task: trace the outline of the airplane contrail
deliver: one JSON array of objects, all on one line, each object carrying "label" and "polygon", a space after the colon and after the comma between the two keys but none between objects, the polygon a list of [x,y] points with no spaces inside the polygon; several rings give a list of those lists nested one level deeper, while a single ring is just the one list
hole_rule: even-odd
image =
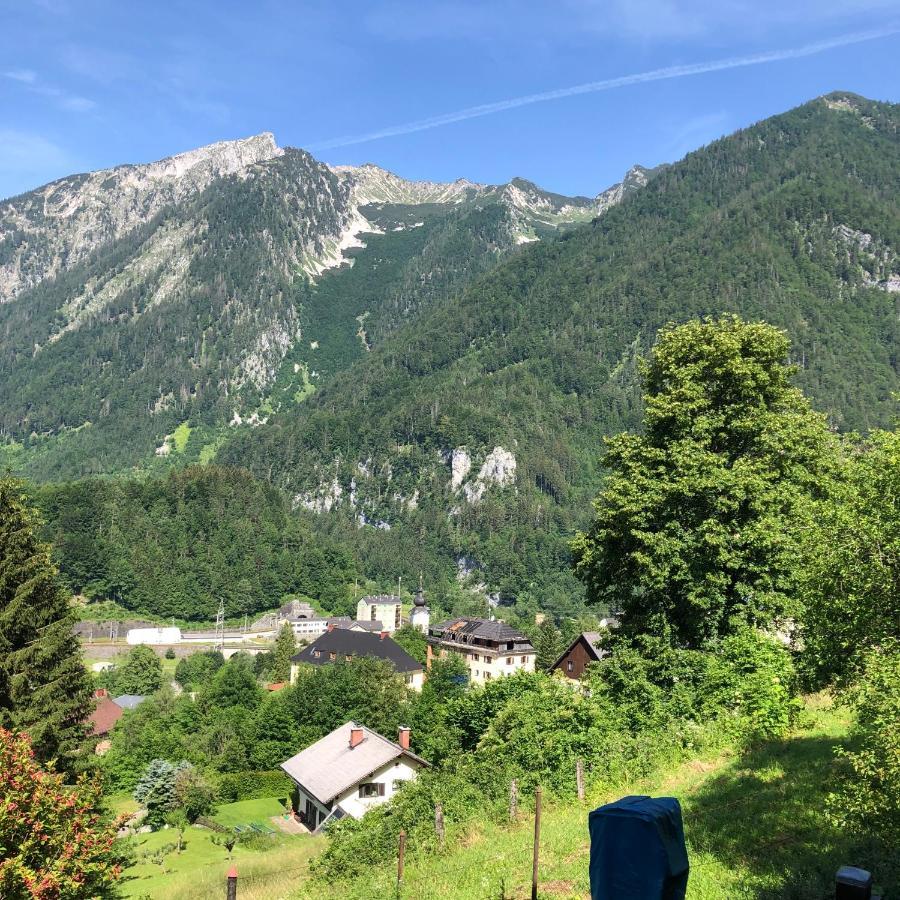
[{"label": "airplane contrail", "polygon": [[677,78],[810,56],[837,48],[887,37],[900,33],[900,26],[895,25],[884,28],[852,33],[798,47],[699,63],[673,66],[536,93],[471,107],[362,134],[334,138],[310,145],[309,150],[321,150],[358,144],[427,130],[528,105],[584,94],[605,91],[636,84]]}]

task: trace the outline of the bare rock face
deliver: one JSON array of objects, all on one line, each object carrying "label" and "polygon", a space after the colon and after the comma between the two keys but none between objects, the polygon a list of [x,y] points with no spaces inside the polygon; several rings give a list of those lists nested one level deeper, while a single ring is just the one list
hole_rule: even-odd
[{"label": "bare rock face", "polygon": [[9,300],[22,291],[73,266],[98,248],[150,220],[164,207],[199,192],[221,176],[241,173],[249,167],[283,154],[270,132],[244,139],[218,143],[143,165],[125,165],[84,175],[70,176],[33,191],[0,203],[0,245],[7,241],[12,247],[10,257],[0,265],[0,303]]}]

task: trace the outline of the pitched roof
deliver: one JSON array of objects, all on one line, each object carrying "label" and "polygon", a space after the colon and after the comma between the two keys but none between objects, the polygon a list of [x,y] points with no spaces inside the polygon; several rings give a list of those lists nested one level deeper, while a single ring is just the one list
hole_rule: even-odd
[{"label": "pitched roof", "polygon": [[360,598],[362,601],[370,605],[379,604],[392,604],[394,605],[402,603],[402,598],[395,595],[367,595]]},{"label": "pitched roof", "polygon": [[99,736],[104,735],[111,731],[116,722],[123,716],[123,708],[107,696],[102,696],[88,719],[92,726],[92,734]]},{"label": "pitched roof", "polygon": [[144,695],[123,694],[118,697],[113,698],[113,702],[123,709],[133,709],[140,705],[146,698]]},{"label": "pitched roof", "polygon": [[431,630],[443,638],[447,637],[451,632],[460,635],[467,635],[471,638],[477,638],[493,642],[502,643],[512,641],[520,644],[525,643],[530,645],[532,641],[525,635],[516,629],[501,621],[467,617],[456,617],[433,626]]},{"label": "pitched roof", "polygon": [[602,635],[598,632],[592,631],[590,632],[582,632],[572,641],[560,655],[550,668],[550,671],[557,668],[563,660],[580,641],[584,640],[587,646],[590,655],[593,656],[594,661],[600,660],[603,655],[603,651],[599,644]]},{"label": "pitched roof", "polygon": [[[378,634],[344,628],[336,628],[327,632],[292,657],[291,662],[324,665],[348,656],[355,657],[369,657],[383,659],[391,663],[398,673],[422,671],[423,665],[413,658],[398,644],[388,636],[382,637]],[[331,660],[331,653],[336,657]]]},{"label": "pitched roof", "polygon": [[[426,766],[426,761],[371,729],[348,722],[281,764],[281,768],[307,792],[322,804],[326,804],[349,788],[366,778],[386,764],[402,756]],[[350,748],[350,730],[357,727],[363,731],[363,739],[356,747]]]}]

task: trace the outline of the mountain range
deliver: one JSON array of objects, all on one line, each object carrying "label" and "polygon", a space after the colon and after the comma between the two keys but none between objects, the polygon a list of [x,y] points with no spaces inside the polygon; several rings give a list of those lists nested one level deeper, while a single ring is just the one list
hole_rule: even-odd
[{"label": "mountain range", "polygon": [[567,571],[567,538],[585,519],[598,484],[603,436],[640,423],[639,363],[663,323],[728,312],[772,322],[790,333],[798,383],[838,429],[865,430],[890,423],[900,382],[900,107],[837,92],[737,132],[658,170],[632,169],[621,183],[592,198],[555,196],[520,178],[500,186],[408,182],[373,165],[331,168],[301,150],[279,149],[271,135],[217,145],[151,164],[68,178],[0,204],[0,431],[11,466],[41,480],[164,470],[174,464],[212,461],[242,467],[282,490],[322,531],[352,546],[373,576],[469,577],[504,598],[559,609],[578,590]]}]

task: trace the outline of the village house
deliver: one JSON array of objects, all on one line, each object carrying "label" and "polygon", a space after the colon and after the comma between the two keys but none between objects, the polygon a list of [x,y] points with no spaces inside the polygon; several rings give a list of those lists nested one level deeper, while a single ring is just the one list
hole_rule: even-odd
[{"label": "village house", "polygon": [[598,661],[605,655],[600,645],[601,636],[600,632],[583,632],[576,637],[550,668],[550,672],[560,672],[567,677],[573,679],[580,679],[589,663]]},{"label": "village house", "polygon": [[323,617],[315,616],[310,618],[286,619],[282,621],[291,624],[296,640],[313,640],[326,632],[331,627],[362,631],[379,632],[384,630],[381,621],[355,620],[348,617]]},{"label": "village house", "polygon": [[396,743],[362,725],[348,722],[281,764],[281,768],[296,784],[292,808],[311,831],[317,831],[329,822],[338,820],[348,815],[359,820],[369,809],[390,799],[406,782],[414,780],[422,767],[428,766],[427,762],[410,751],[410,730],[403,725],[399,729]]},{"label": "village house", "polygon": [[402,606],[400,597],[392,595],[370,595],[359,599],[357,606],[357,620],[364,621],[380,621],[385,631],[391,633],[401,628],[402,616]]},{"label": "village house", "polygon": [[536,652],[530,640],[525,635],[503,622],[469,617],[458,617],[438,624],[430,628],[428,634],[428,666],[434,657],[445,658],[452,653],[462,658],[468,670],[470,681],[480,684],[493,678],[505,676],[520,671],[535,671]]},{"label": "village house", "polygon": [[122,716],[124,712],[123,708],[110,697],[107,690],[101,688],[94,691],[95,707],[88,719],[91,734],[99,739],[94,750],[99,755],[104,754],[109,748],[111,743],[108,736],[116,723]]},{"label": "village house", "polygon": [[375,634],[354,629],[333,627],[291,658],[291,684],[296,682],[300,665],[304,664],[319,665],[331,664],[339,660],[367,657],[385,660],[403,677],[407,686],[414,690],[421,690],[424,680],[424,668],[384,631]]}]

